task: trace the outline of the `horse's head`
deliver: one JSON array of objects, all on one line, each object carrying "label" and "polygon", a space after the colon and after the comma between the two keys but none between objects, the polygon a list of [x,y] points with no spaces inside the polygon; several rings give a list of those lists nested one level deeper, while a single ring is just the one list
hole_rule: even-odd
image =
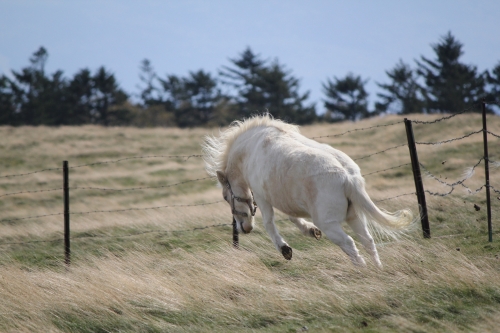
[{"label": "horse's head", "polygon": [[254,201],[252,193],[248,186],[242,186],[240,181],[234,180],[231,185],[225,174],[221,171],[217,171],[217,177],[222,186],[222,194],[225,201],[230,205],[233,216],[236,221],[237,228],[239,232],[248,233],[254,228],[254,217],[257,207]]}]

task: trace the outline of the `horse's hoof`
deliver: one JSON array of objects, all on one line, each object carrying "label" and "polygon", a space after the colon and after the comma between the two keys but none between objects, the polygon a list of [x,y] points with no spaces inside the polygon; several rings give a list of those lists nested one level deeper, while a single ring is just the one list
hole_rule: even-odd
[{"label": "horse's hoof", "polygon": [[322,236],[322,232],[317,228],[311,228],[309,231],[311,236],[317,239],[318,241]]},{"label": "horse's hoof", "polygon": [[286,260],[291,260],[292,258],[292,248],[287,245],[285,245],[281,247],[281,250],[282,254]]}]

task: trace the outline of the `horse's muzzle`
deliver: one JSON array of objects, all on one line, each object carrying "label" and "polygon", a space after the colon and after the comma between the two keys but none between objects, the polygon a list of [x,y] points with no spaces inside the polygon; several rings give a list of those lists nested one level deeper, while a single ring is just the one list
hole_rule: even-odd
[{"label": "horse's muzzle", "polygon": [[241,222],[239,222],[241,231],[245,234],[246,234],[250,233],[253,228],[252,226],[251,229],[248,231],[247,232],[243,226],[243,221]]}]

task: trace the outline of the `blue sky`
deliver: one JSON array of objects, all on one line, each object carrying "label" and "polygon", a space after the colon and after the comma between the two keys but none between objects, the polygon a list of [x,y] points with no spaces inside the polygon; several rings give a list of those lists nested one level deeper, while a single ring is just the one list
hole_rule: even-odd
[{"label": "blue sky", "polygon": [[434,58],[431,46],[449,31],[464,44],[463,62],[476,65],[480,71],[491,69],[500,61],[500,1],[423,0],[417,1],[362,1],[234,0],[188,1],[74,0],[70,1],[54,0],[0,0],[0,72],[6,74],[12,69],[18,70],[28,65],[30,55],[42,45],[49,51],[49,58],[46,69],[49,73],[61,68],[69,77],[85,66],[93,70],[103,65],[115,74],[121,86],[129,93],[137,93],[139,66],[142,59],[149,58],[160,77],[167,74],[185,75],[190,71],[201,69],[214,73],[249,46],[264,58],[277,59],[301,79],[301,92],[311,91],[309,102],[315,102],[319,111],[323,110],[321,83],[334,76],[342,77],[351,72],[369,80],[367,88],[372,106],[379,91],[376,82],[387,82],[385,71],[391,69],[401,59],[413,66],[421,55]]}]

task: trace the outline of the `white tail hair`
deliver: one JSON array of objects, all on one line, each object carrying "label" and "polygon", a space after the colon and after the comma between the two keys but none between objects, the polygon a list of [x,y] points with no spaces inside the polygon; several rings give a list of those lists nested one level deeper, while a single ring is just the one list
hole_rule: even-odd
[{"label": "white tail hair", "polygon": [[350,176],[346,183],[346,197],[350,200],[359,219],[373,231],[374,235],[381,237],[386,236],[396,239],[406,231],[408,231],[410,226],[416,221],[413,216],[412,212],[408,209],[399,210],[395,212],[389,212],[379,208],[375,205],[365,190],[365,184],[364,179],[360,176]]}]

